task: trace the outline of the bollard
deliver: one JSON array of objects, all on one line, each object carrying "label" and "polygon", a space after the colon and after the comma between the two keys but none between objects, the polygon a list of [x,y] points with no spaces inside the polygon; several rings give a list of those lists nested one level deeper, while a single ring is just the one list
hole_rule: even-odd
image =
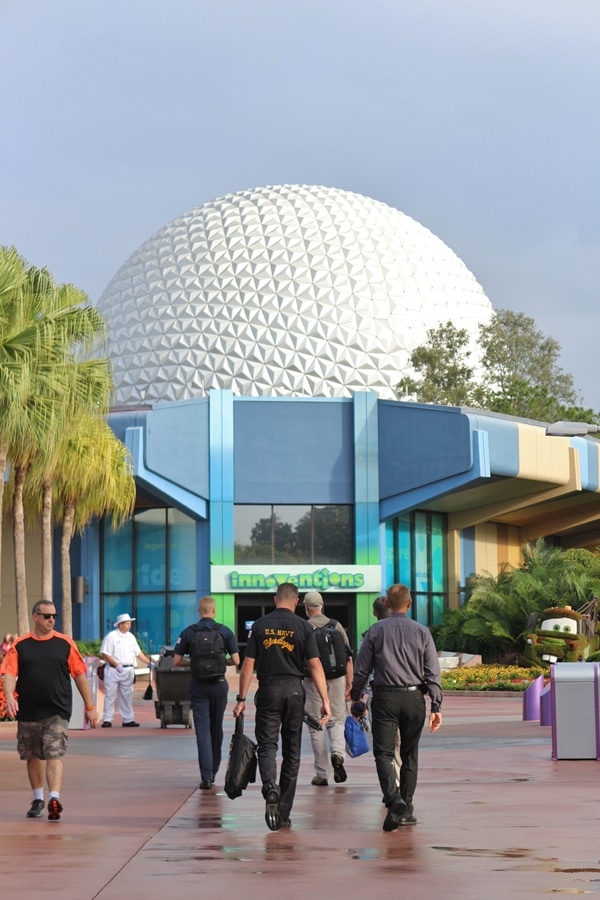
[{"label": "bollard", "polygon": [[540,699],[544,686],[544,676],[542,673],[525,691],[523,695],[523,721],[536,721],[540,719]]},{"label": "bollard", "polygon": [[540,697],[540,726],[552,726],[552,701],[551,686],[547,685],[542,691]]}]

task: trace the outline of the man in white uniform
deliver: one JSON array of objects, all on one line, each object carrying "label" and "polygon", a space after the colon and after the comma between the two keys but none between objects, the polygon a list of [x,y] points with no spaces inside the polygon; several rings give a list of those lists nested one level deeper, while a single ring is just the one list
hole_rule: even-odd
[{"label": "man in white uniform", "polygon": [[106,662],[104,679],[105,691],[104,713],[102,728],[112,727],[115,703],[117,702],[119,713],[123,720],[122,727],[139,727],[139,723],[135,722],[132,702],[136,660],[141,660],[145,665],[150,665],[150,661],[142,651],[135,637],[131,632],[131,624],[134,620],[127,614],[120,614],[114,624],[114,629],[104,638],[100,653]]}]

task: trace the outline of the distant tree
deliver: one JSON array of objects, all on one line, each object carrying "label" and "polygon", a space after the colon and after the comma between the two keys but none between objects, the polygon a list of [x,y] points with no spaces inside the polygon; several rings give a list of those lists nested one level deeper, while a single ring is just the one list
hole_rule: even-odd
[{"label": "distant tree", "polygon": [[482,352],[483,383],[487,406],[492,411],[544,421],[554,421],[561,418],[573,420],[573,416],[584,416],[584,421],[596,420],[597,416],[593,411],[582,409],[580,396],[574,385],[572,376],[564,372],[559,365],[560,344],[537,329],[534,320],[526,315],[508,310],[497,310],[488,323],[479,326],[479,342]]},{"label": "distant tree", "polygon": [[479,326],[480,376],[475,378],[469,359],[471,355],[468,332],[458,328],[450,321],[427,332],[427,342],[411,352],[410,363],[418,377],[407,376],[395,387],[399,397],[413,395],[418,402],[460,406],[470,406],[504,414],[550,422],[560,420],[599,422],[600,416],[594,410],[583,408],[580,394],[575,388],[572,376],[564,372],[558,364],[560,344],[537,329],[534,320],[527,316],[507,310],[497,310],[488,323]]},{"label": "distant tree", "polygon": [[420,377],[416,380],[406,376],[397,387],[397,392],[401,397],[407,394],[416,395],[419,402],[458,406],[473,405],[476,398],[481,400],[480,391],[474,380],[472,369],[468,361],[471,354],[469,347],[469,335],[466,329],[459,329],[449,321],[436,328],[427,330],[427,343],[416,348],[412,353],[410,359],[411,366]]}]

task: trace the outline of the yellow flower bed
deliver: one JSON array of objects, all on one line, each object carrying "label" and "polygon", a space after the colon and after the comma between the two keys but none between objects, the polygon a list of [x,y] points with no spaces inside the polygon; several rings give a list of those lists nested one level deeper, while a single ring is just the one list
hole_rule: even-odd
[{"label": "yellow flower bed", "polygon": [[447,691],[453,690],[476,691],[510,690],[519,691],[524,691],[540,674],[544,674],[544,670],[536,666],[525,668],[514,666],[485,665],[470,667],[462,667],[444,671],[441,677],[442,688]]}]

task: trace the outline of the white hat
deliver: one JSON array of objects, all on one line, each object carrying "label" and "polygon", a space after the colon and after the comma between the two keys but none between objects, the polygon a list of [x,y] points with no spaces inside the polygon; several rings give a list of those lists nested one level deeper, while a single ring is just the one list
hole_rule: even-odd
[{"label": "white hat", "polygon": [[305,596],[303,602],[306,608],[321,608],[323,605],[323,601],[322,597],[320,593],[316,591],[309,591]]},{"label": "white hat", "polygon": [[117,628],[119,624],[126,622],[130,622],[135,621],[135,618],[131,618],[129,614],[128,613],[117,616],[117,620],[113,623],[113,627]]}]

